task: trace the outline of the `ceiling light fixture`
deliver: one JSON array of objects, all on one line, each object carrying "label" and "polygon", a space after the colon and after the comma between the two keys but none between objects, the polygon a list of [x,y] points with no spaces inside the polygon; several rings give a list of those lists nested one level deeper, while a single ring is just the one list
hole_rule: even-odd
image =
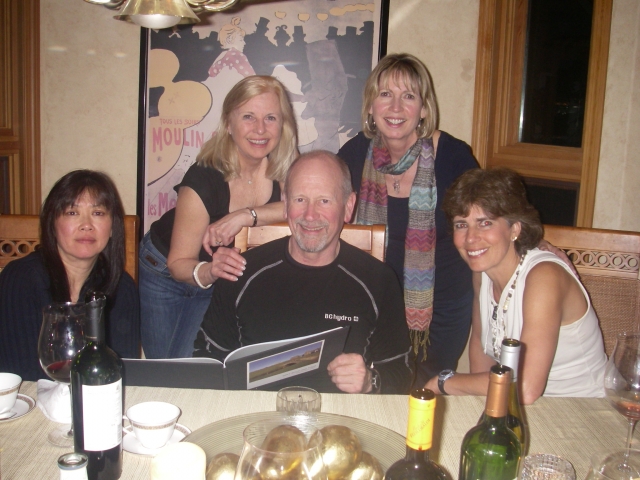
[{"label": "ceiling light fixture", "polygon": [[168,28],[178,24],[192,24],[200,21],[195,12],[199,13],[205,11],[215,12],[224,10],[236,4],[240,0],[84,0],[89,3],[101,5],[114,10],[120,10],[114,19],[130,21],[145,28],[158,29]]}]

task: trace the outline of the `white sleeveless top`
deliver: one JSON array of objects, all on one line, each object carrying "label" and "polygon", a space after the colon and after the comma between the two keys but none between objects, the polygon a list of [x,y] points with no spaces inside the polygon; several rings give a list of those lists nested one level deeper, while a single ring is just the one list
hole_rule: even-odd
[{"label": "white sleeveless top", "polygon": [[[551,367],[546,387],[543,396],[589,397],[604,397],[604,371],[607,360],[598,320],[587,293],[583,286],[567,265],[554,254],[536,248],[528,252],[521,267],[514,291],[505,314],[504,338],[520,339],[523,326],[523,301],[526,279],[529,272],[538,263],[551,261],[560,265],[578,282],[589,307],[583,317],[570,325],[560,327],[557,349]],[[482,325],[481,338],[483,349],[486,354],[498,361],[494,354],[491,319],[495,305],[492,293],[492,280],[483,272],[479,299]],[[509,287],[502,292],[497,312],[497,322],[501,323],[504,302],[507,298]],[[506,285],[511,286],[516,272]]]}]

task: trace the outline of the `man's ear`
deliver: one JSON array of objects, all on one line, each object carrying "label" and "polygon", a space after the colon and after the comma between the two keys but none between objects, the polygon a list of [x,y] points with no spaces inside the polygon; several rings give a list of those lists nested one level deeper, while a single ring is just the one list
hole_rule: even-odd
[{"label": "man's ear", "polygon": [[345,213],[344,222],[346,223],[350,222],[355,207],[356,201],[356,194],[352,191],[348,198],[345,207]]}]

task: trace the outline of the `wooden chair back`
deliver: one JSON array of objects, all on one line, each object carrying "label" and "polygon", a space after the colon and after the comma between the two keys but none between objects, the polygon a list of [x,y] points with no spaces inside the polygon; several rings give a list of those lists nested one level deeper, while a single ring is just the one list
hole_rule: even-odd
[{"label": "wooden chair back", "polygon": [[[0,215],[0,270],[6,266],[9,262],[25,256],[34,251],[35,247],[40,244],[39,219],[38,215]],[[139,218],[135,215],[127,215],[124,220],[125,226],[125,269],[137,283],[138,273]]]},{"label": "wooden chair back", "polygon": [[592,303],[600,321],[607,355],[611,354],[615,344],[617,334],[626,331],[638,331],[640,324],[640,233],[622,231],[545,225],[545,239],[566,252],[573,262],[585,287],[589,293]]},{"label": "wooden chair back", "polygon": [[[346,242],[370,254],[381,261],[384,261],[385,237],[386,230],[384,225],[363,225],[345,224],[340,236]],[[242,252],[254,247],[291,234],[291,232],[287,223],[279,223],[274,225],[253,227],[244,227],[235,239],[235,245]]]}]

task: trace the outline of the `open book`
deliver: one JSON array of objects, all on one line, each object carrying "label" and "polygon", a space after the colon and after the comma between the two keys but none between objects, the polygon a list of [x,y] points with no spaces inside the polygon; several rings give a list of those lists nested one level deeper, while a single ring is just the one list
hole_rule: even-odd
[{"label": "open book", "polygon": [[231,352],[223,362],[214,359],[198,357],[193,358],[149,360],[145,359],[122,359],[124,366],[123,376],[125,385],[183,388],[206,388],[236,390],[259,389],[278,389],[287,384],[312,386],[325,383],[328,376],[326,369],[329,362],[343,351],[349,327],[340,327],[304,337],[262,343],[245,346]]}]

